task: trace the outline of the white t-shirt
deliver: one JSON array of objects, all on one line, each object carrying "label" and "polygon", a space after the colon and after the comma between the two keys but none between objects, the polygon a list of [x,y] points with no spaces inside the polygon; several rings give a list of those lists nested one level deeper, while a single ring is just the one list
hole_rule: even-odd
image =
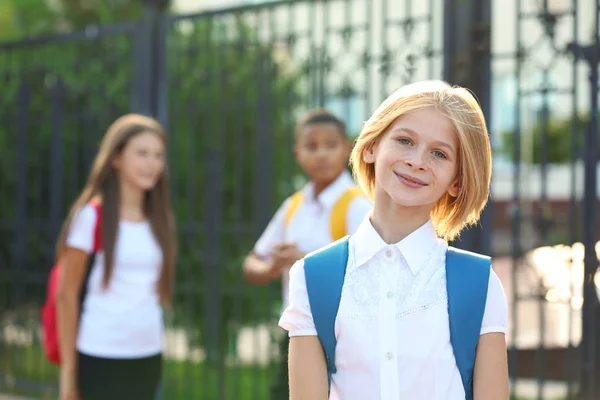
[{"label": "white t-shirt", "polygon": [[[148,221],[136,223],[120,220],[116,242],[112,277],[107,288],[103,289],[104,263],[104,252],[97,253],[90,275],[81,314],[77,348],[81,353],[92,356],[108,358],[139,358],[151,356],[162,352],[163,325],[162,309],[156,287],[162,265],[162,252],[153,234]],[[94,230],[96,223],[96,212],[92,206],[86,205],[72,220],[67,240],[67,246],[79,249],[89,253],[93,251]]]},{"label": "white t-shirt", "polygon": [[[335,330],[337,341],[335,359],[337,371],[332,377],[330,400],[390,400],[395,399],[464,400],[465,394],[450,340],[448,305],[445,268],[446,242],[437,238],[432,222],[428,222],[399,243],[389,245],[383,242],[367,217],[349,241],[349,256],[339,309],[335,323]],[[290,274],[290,303],[280,319],[280,326],[289,331],[289,336],[317,336],[307,294],[303,261],[299,260],[292,268]],[[491,271],[481,333],[500,332],[505,333],[508,319],[508,307],[502,286],[496,274]]]},{"label": "white t-shirt", "polygon": [[[330,218],[333,207],[339,199],[346,191],[355,186],[354,180],[348,172],[344,171],[341,175],[315,198],[314,193],[314,185],[311,181],[302,189],[303,199],[287,226],[285,222],[286,213],[290,204],[290,199],[284,201],[255,245],[254,252],[261,258],[268,259],[268,255],[272,252],[277,244],[284,242],[294,242],[302,252],[307,253],[317,250],[333,242],[331,235],[331,227]],[[354,233],[364,218],[372,208],[372,204],[365,196],[358,196],[351,201],[346,216],[346,223],[348,234]],[[283,306],[286,307],[288,302],[288,291],[289,269],[284,269],[282,276]]]}]

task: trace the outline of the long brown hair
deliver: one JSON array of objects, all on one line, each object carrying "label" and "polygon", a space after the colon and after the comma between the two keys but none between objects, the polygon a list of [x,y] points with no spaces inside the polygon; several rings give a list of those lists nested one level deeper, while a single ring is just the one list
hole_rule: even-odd
[{"label": "long brown hair", "polygon": [[[90,201],[97,199],[102,202],[102,247],[104,254],[104,264],[103,287],[108,288],[114,267],[114,252],[120,217],[120,194],[119,175],[112,165],[113,160],[125,147],[130,140],[138,134],[150,132],[156,134],[166,146],[167,136],[162,126],[152,118],[136,114],[127,114],[117,119],[108,129],[103,138],[86,185],[72,207],[63,225],[57,244],[57,259],[66,246],[66,240],[73,217],[79,211]],[[177,245],[175,223],[170,198],[167,171],[166,167],[154,187],[145,193],[143,208],[145,216],[150,222],[153,233],[161,248],[163,257],[163,263],[159,280],[157,284],[157,290],[163,305],[169,304],[172,295],[175,267],[177,255]]]}]

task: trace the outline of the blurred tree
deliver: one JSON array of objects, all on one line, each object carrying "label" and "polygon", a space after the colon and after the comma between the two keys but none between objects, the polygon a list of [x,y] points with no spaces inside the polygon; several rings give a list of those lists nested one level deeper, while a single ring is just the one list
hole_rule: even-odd
[{"label": "blurred tree", "polygon": [[141,16],[143,11],[143,2],[139,0],[6,0],[0,0],[0,41],[16,40],[44,35],[81,29],[90,26],[108,24],[125,21],[135,20]]},{"label": "blurred tree", "polygon": [[[279,285],[275,284],[265,288],[250,288],[242,280],[241,265],[243,257],[251,248],[266,221],[256,221],[256,210],[266,206],[256,202],[257,180],[269,179],[270,184],[262,185],[273,209],[292,191],[290,176],[295,170],[291,151],[294,111],[302,105],[298,95],[298,73],[276,61],[271,43],[259,42],[255,28],[242,20],[209,16],[170,25],[167,34],[168,129],[170,136],[170,172],[173,183],[173,201],[180,229],[181,250],[174,310],[175,324],[185,327],[195,345],[205,343],[206,323],[219,324],[222,347],[241,325],[271,321],[280,304]],[[4,309],[22,309],[30,304],[36,310],[45,294],[45,276],[53,261],[53,249],[58,229],[67,210],[84,183],[99,140],[110,123],[118,116],[129,111],[133,78],[136,73],[132,31],[117,34],[55,39],[36,44],[16,45],[9,51],[0,51],[0,78],[3,84],[3,94],[0,98],[0,191],[8,195],[0,197],[0,264],[28,282],[28,290],[0,282],[0,292],[13,302]],[[98,2],[89,1],[94,12],[72,0],[60,0],[61,8],[48,9],[51,21],[40,25],[39,31],[60,31],[65,26],[81,27],[100,21],[105,25],[109,20],[108,11]],[[218,274],[220,312],[217,320],[208,320],[205,315],[207,304],[218,300],[207,294],[207,274]],[[221,225],[215,231],[205,222],[209,216],[207,191],[219,190]],[[219,235],[221,246],[218,260],[208,260],[206,255],[214,241],[207,239],[212,235]],[[128,8],[124,1],[104,1],[109,5],[116,5],[134,21],[140,8]],[[258,176],[257,165],[266,161],[271,177]],[[15,218],[23,204],[27,223]],[[31,31],[25,31],[17,24],[18,37],[28,36]],[[259,143],[268,143],[268,150],[259,147]],[[19,196],[25,189],[25,203]],[[217,181],[214,170],[221,175]]]},{"label": "blurred tree", "polygon": [[58,27],[57,13],[50,7],[48,2],[39,0],[0,0],[0,41],[16,40],[26,37],[30,37],[49,32],[54,32]]},{"label": "blurred tree", "polygon": [[60,10],[60,16],[70,30],[75,30],[84,28],[93,25],[101,25],[138,19],[142,15],[143,9],[143,2],[139,0],[56,0],[58,4],[57,8]]},{"label": "blurred tree", "polygon": [[[584,130],[586,126],[588,118],[586,115],[582,115],[573,122],[571,118],[561,119],[552,119],[548,122],[547,137],[547,162],[558,164],[567,163],[571,162],[572,152],[572,143],[573,135],[579,135],[576,141],[579,149],[581,149]],[[532,149],[533,153],[532,162],[535,164],[540,164],[542,160],[542,142],[544,131],[544,127],[542,123],[538,122],[530,133],[526,131],[521,132],[521,139],[523,143],[523,135],[532,135]],[[514,142],[514,133],[510,131],[501,132],[502,144],[502,151],[510,160],[513,156]]]}]

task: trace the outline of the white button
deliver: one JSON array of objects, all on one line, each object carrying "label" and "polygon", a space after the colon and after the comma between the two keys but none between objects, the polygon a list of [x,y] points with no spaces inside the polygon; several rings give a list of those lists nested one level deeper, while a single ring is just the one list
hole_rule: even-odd
[{"label": "white button", "polygon": [[385,356],[386,356],[387,360],[392,360],[394,356],[392,352],[387,352]]},{"label": "white button", "polygon": [[393,254],[391,250],[388,249],[385,254],[387,254],[385,255],[389,258],[391,258]]},{"label": "white button", "polygon": [[393,298],[394,295],[392,291],[388,291],[390,292],[387,292],[387,298],[389,299]]}]

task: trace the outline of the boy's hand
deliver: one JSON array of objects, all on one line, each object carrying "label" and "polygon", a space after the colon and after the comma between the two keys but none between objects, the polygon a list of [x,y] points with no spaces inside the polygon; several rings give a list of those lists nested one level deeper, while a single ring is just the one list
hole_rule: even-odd
[{"label": "boy's hand", "polygon": [[300,251],[295,243],[283,243],[275,246],[274,251],[270,254],[271,260],[271,274],[273,278],[280,276],[283,269],[291,267],[296,261],[304,257],[306,255],[301,251]]}]

